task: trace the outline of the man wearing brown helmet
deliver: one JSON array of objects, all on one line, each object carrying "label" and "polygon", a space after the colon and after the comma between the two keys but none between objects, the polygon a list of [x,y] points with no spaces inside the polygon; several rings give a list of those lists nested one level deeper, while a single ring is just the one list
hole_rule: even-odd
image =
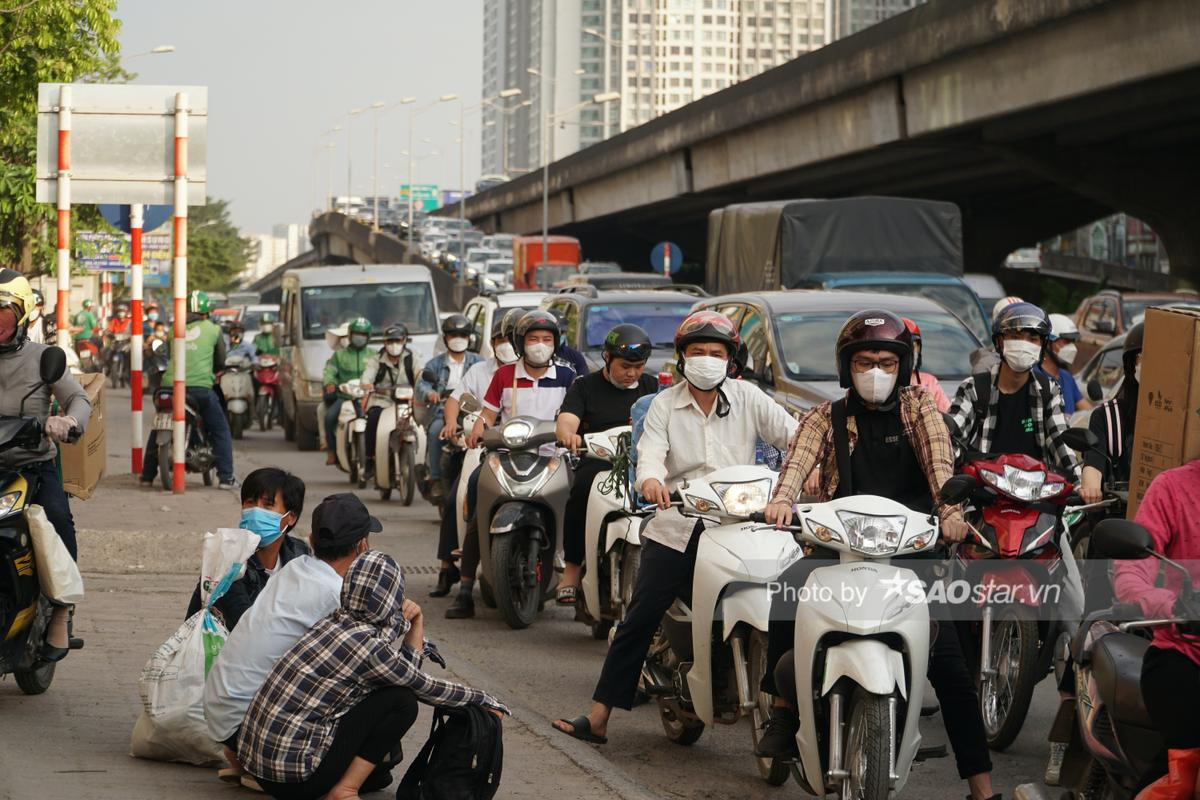
[{"label": "man wearing brown helmet", "polygon": [[[889,498],[915,510],[940,513],[942,540],[961,541],[967,528],[958,508],[938,508],[940,487],[954,474],[954,454],[947,428],[931,394],[924,387],[910,385],[914,364],[912,333],[901,318],[885,310],[871,309],[855,314],[845,323],[835,345],[840,384],[847,390],[845,398],[815,407],[801,420],[771,501],[764,512],[767,522],[787,526],[803,483],[816,466],[820,469],[816,492],[821,502],[856,494],[869,494]],[[973,800],[992,798],[991,765],[978,699],[953,625],[943,624],[932,644],[928,676],[937,694],[961,778],[967,780]],[[791,618],[784,608],[772,608],[767,672],[761,689],[776,696],[775,707],[757,751],[761,757],[795,758],[798,719],[792,653],[783,654],[794,640]],[[819,560],[836,558],[835,554],[817,551],[800,561],[783,579],[789,584],[802,587]]]}]

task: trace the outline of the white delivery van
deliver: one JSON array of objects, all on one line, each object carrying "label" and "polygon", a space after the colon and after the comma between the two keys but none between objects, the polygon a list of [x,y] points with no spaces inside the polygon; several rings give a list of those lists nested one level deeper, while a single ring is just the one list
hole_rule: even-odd
[{"label": "white delivery van", "polygon": [[439,315],[436,297],[429,268],[421,265],[347,265],[300,268],[287,271],[282,278],[280,377],[285,436],[302,450],[313,450],[319,446],[317,418],[324,393],[322,374],[332,351],[325,337],[325,331],[361,316],[372,322],[371,349],[381,347],[384,328],[401,322],[408,329],[415,372],[432,356],[439,335]]}]

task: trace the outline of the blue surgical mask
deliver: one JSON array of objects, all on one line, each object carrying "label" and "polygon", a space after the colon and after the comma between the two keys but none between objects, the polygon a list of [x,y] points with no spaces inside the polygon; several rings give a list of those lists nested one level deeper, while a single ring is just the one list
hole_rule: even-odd
[{"label": "blue surgical mask", "polygon": [[282,515],[271,510],[259,507],[255,507],[242,510],[239,528],[250,531],[260,536],[259,548],[270,545],[284,533],[285,529],[281,527]]},{"label": "blue surgical mask", "polygon": [[153,321],[158,320],[159,316],[158,312],[149,312],[147,316],[149,320]]}]

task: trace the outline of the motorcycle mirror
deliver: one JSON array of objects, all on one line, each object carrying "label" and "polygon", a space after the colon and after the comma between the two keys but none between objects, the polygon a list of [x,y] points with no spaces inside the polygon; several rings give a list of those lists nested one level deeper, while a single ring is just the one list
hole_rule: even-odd
[{"label": "motorcycle mirror", "polygon": [[957,505],[966,500],[977,486],[976,479],[968,475],[954,475],[944,483],[940,490],[941,502],[945,505]]},{"label": "motorcycle mirror", "polygon": [[57,346],[47,346],[41,355],[39,365],[39,372],[42,382],[46,384],[53,384],[62,378],[67,368],[67,361],[65,352]]},{"label": "motorcycle mirror", "polygon": [[1062,434],[1062,438],[1063,442],[1076,451],[1081,452],[1088,450],[1094,447],[1099,443],[1099,439],[1095,433],[1088,429],[1079,427],[1069,429]]},{"label": "motorcycle mirror", "polygon": [[1094,403],[1102,402],[1103,398],[1103,387],[1097,378],[1093,378],[1087,382],[1086,389],[1088,398]]},{"label": "motorcycle mirror", "polygon": [[1131,521],[1115,518],[1109,518],[1098,523],[1090,537],[1091,552],[1100,557],[1120,559],[1139,559],[1152,555],[1153,540],[1148,532],[1143,526]]},{"label": "motorcycle mirror", "polygon": [[481,405],[476,397],[470,393],[464,393],[460,399],[460,410],[470,414],[474,414],[481,410]]}]

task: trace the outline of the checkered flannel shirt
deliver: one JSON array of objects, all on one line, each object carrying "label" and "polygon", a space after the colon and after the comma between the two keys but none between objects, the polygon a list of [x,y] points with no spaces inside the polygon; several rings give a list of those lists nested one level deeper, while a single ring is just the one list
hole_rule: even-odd
[{"label": "checkered flannel shirt", "polygon": [[[1075,453],[1060,437],[1069,427],[1065,415],[1061,393],[1055,382],[1047,380],[1048,398],[1041,382],[1031,372],[1030,379],[1030,401],[1034,437],[1044,451],[1044,461],[1069,479],[1080,482],[1080,466]],[[974,376],[969,377],[961,383],[952,402],[949,413],[960,435],[970,448],[979,453],[990,453],[997,421],[1000,392],[997,386],[999,365],[991,369],[991,395],[986,412],[980,409]]]},{"label": "checkered flannel shirt", "polygon": [[[821,466],[819,501],[828,501],[836,495],[840,478],[836,458],[831,420],[831,403],[827,402],[813,408],[803,417],[790,446],[771,501],[794,502],[800,496],[804,481],[814,466]],[[949,434],[932,396],[923,386],[908,386],[900,389],[898,396],[902,430],[914,452],[929,485],[935,505],[940,497],[940,488],[954,473],[954,454]],[[849,414],[846,420],[851,454],[857,442],[857,427],[855,418]],[[940,512],[943,519],[960,517],[958,507],[947,507]]]}]

